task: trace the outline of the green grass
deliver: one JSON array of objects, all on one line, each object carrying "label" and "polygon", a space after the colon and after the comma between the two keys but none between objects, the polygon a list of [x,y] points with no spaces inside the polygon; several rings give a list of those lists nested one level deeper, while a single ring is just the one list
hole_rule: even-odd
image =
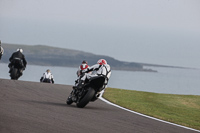
[{"label": "green grass", "polygon": [[120,89],[111,88],[107,88],[104,93],[103,97],[109,101],[116,104],[131,110],[154,117],[167,121],[171,122],[185,126],[200,130],[200,96],[194,95],[184,95],[164,94],[154,93],[137,91]]}]

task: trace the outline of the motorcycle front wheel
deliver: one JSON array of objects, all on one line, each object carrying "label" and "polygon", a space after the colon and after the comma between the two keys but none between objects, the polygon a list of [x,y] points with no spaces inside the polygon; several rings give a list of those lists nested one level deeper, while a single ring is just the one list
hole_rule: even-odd
[{"label": "motorcycle front wheel", "polygon": [[79,102],[77,102],[76,106],[80,108],[84,108],[89,102],[93,97],[95,94],[95,90],[93,88],[89,88],[89,89],[85,95],[84,94],[83,98],[80,99]]},{"label": "motorcycle front wheel", "polygon": [[72,100],[71,93],[66,102],[69,106],[70,105],[74,102]]}]

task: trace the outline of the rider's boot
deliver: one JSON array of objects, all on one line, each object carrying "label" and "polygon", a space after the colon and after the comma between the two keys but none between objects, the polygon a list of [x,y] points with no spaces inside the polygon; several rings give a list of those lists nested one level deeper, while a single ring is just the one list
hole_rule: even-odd
[{"label": "rider's boot", "polygon": [[9,73],[11,73],[11,67],[9,70]]},{"label": "rider's boot", "polygon": [[10,62],[8,66],[9,68],[9,73],[11,73],[11,64]]},{"label": "rider's boot", "polygon": [[79,81],[78,85],[73,86],[73,89],[81,89],[83,87],[84,83],[84,81],[83,80],[79,80]]}]

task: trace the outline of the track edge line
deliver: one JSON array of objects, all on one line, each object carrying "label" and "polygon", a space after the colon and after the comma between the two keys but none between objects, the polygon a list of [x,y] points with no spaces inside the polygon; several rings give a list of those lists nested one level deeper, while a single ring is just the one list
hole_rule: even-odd
[{"label": "track edge line", "polygon": [[111,101],[109,101],[105,99],[101,96],[100,95],[99,99],[105,102],[106,102],[106,103],[119,108],[127,111],[141,116],[155,120],[165,123],[169,124],[183,128],[198,132],[200,132],[200,130],[195,129],[180,125],[166,121],[156,118],[146,115],[145,115],[141,113],[136,112],[128,109],[115,104],[110,102]]}]

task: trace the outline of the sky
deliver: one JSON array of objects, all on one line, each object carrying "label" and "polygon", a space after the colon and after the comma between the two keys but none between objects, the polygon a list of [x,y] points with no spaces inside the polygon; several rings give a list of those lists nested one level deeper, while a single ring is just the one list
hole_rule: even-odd
[{"label": "sky", "polygon": [[0,0],[0,40],[4,43],[9,43],[31,45],[36,45],[40,44],[57,47],[79,50],[96,54],[109,56],[121,61],[146,63],[187,67],[200,68],[200,13],[200,0]]}]

